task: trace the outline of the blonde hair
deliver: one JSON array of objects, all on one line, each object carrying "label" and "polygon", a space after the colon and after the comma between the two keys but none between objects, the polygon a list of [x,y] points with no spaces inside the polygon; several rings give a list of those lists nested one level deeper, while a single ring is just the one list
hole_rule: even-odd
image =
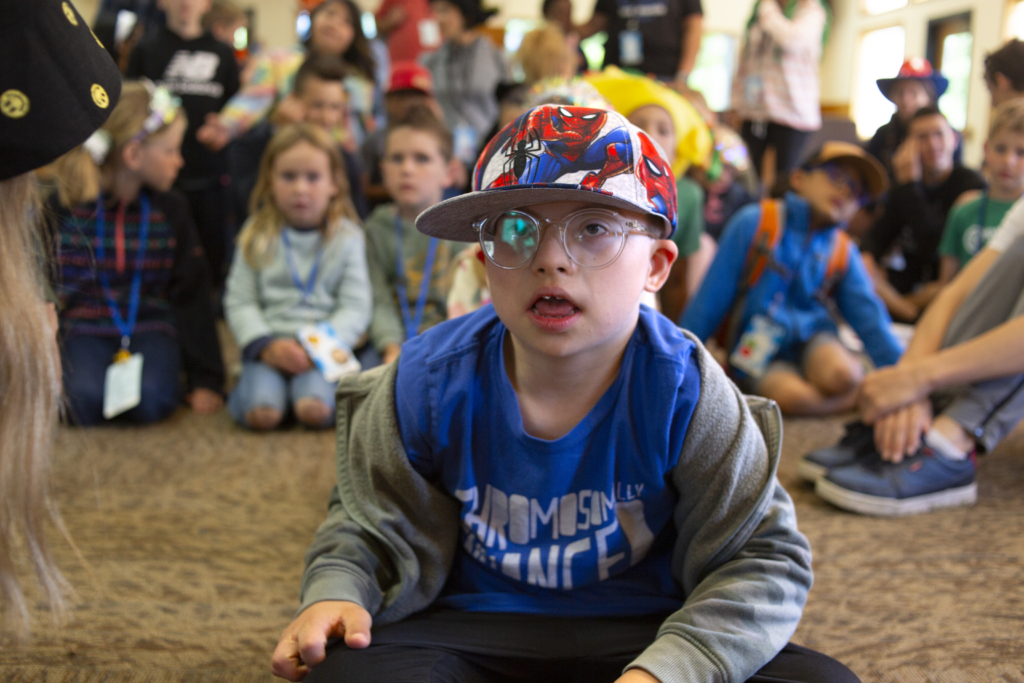
[{"label": "blonde hair", "polygon": [[17,568],[16,556],[26,553],[56,622],[63,621],[69,587],[55,565],[44,535],[44,525],[49,517],[63,533],[64,528],[48,495],[50,454],[57,427],[61,388],[56,341],[47,317],[43,292],[43,277],[39,265],[43,249],[35,220],[40,214],[34,179],[30,173],[0,182],[0,310],[4,311],[0,319],[0,589],[5,625],[19,635],[28,634],[29,612]]},{"label": "blonde hair", "polygon": [[516,54],[516,60],[521,66],[525,76],[524,83],[529,85],[548,78],[566,77],[575,55],[568,45],[565,35],[557,25],[549,24],[543,27],[533,30],[524,35],[519,49]]},{"label": "blonde hair", "polygon": [[346,218],[354,222],[360,221],[350,198],[350,190],[339,151],[331,135],[319,127],[311,124],[301,123],[282,128],[273,137],[268,144],[261,161],[259,174],[250,201],[250,219],[237,237],[237,245],[251,267],[259,269],[266,265],[273,254],[274,246],[286,222],[284,217],[274,202],[272,193],[273,169],[276,160],[280,155],[300,142],[305,142],[324,152],[329,158],[332,179],[338,190],[328,204],[324,224],[320,227],[326,239],[334,236],[341,228],[341,219]]},{"label": "blonde hair", "polygon": [[1024,135],[1024,98],[1012,98],[1002,103],[995,108],[989,128],[988,139],[992,139],[997,134],[1004,131]]},{"label": "blonde hair", "polygon": [[[100,130],[106,132],[111,138],[110,148],[102,164],[98,165],[82,144],[57,160],[54,165],[58,180],[58,196],[63,205],[68,206],[95,201],[101,190],[109,185],[118,166],[123,148],[142,133],[144,124],[151,112],[152,94],[148,85],[140,81],[125,81],[118,103]],[[149,137],[160,134],[180,118],[186,117],[180,106],[175,112],[174,119],[151,133]]]}]

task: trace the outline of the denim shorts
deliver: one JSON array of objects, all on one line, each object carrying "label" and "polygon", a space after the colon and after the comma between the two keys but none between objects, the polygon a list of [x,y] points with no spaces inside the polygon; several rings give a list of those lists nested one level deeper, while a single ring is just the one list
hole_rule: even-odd
[{"label": "denim shorts", "polygon": [[759,378],[754,378],[743,375],[738,376],[736,383],[743,393],[750,394],[760,394],[759,387],[761,380],[773,373],[783,371],[792,373],[807,378],[807,363],[810,356],[815,349],[825,343],[834,343],[841,344],[839,339],[833,332],[817,332],[808,341],[798,348],[797,354],[798,358],[798,363],[791,360],[778,359],[770,361],[763,375]]}]

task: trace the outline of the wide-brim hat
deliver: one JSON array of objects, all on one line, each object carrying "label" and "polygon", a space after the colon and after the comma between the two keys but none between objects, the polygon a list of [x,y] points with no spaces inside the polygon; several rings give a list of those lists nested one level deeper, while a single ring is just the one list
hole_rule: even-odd
[{"label": "wide-brim hat", "polygon": [[116,65],[69,0],[0,0],[0,181],[43,166],[82,143],[105,122],[116,105],[121,89],[121,76]]},{"label": "wide-brim hat", "polygon": [[929,61],[923,58],[916,57],[907,60],[903,63],[896,77],[876,80],[876,84],[883,95],[892,102],[891,91],[896,83],[909,80],[916,80],[930,85],[936,101],[948,89],[949,81],[941,73],[934,71]]},{"label": "wide-brim hat", "polygon": [[628,117],[639,108],[650,105],[659,106],[666,110],[672,120],[677,139],[673,172],[678,176],[685,172],[691,163],[702,167],[707,161],[713,148],[712,135],[702,116],[691,103],[678,93],[653,79],[627,73],[613,66],[601,71],[585,74],[584,79],[598,90],[600,94],[608,100],[614,109]]},{"label": "wide-brim hat", "polygon": [[807,170],[829,162],[845,162],[859,171],[872,197],[876,199],[889,188],[888,176],[883,166],[876,158],[859,146],[851,143],[836,141],[827,141],[802,165]]},{"label": "wide-brim hat", "polygon": [[455,241],[472,242],[479,238],[474,224],[493,213],[543,203],[562,201],[580,201],[649,214],[659,219],[664,229],[663,237],[670,237],[677,224],[677,193],[674,176],[664,153],[650,137],[620,114],[609,110],[559,105],[542,105],[529,110],[497,134],[484,149],[473,172],[472,192],[442,202],[426,210],[417,219],[417,228],[427,235]]}]

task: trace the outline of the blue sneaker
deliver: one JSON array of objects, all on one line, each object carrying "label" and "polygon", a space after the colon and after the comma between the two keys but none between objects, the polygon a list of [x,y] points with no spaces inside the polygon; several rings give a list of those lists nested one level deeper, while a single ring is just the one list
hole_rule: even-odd
[{"label": "blue sneaker", "polygon": [[861,460],[853,464],[832,469],[816,485],[815,491],[820,497],[838,507],[862,514],[880,516],[899,516],[923,513],[937,508],[972,505],[977,501],[977,486],[975,480],[975,457],[973,453],[963,460],[953,460],[939,455],[928,446],[922,446],[915,454],[896,464],[883,461],[878,457]]},{"label": "blue sneaker", "polygon": [[798,475],[804,480],[814,483],[825,476],[832,468],[853,464],[860,458],[875,454],[874,444],[873,427],[857,420],[845,426],[846,432],[843,438],[836,445],[815,450],[806,455],[798,462],[797,469]]}]

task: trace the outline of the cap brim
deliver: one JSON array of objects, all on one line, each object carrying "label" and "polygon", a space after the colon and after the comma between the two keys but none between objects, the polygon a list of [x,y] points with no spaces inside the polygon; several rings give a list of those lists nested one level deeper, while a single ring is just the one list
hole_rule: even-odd
[{"label": "cap brim", "polygon": [[442,239],[460,242],[477,242],[478,234],[472,224],[494,213],[544,203],[567,201],[578,201],[624,209],[651,216],[658,219],[665,228],[666,239],[671,233],[671,225],[662,217],[632,203],[600,191],[572,185],[539,185],[533,184],[472,192],[446,200],[426,210],[417,217],[416,226],[421,233]]}]

